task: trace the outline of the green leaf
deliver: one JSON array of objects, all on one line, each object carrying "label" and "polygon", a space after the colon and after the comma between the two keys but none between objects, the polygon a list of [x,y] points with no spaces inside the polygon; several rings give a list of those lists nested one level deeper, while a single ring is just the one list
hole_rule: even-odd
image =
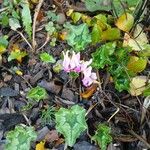
[{"label": "green leaf", "polygon": [[108,126],[104,124],[100,124],[97,129],[97,130],[95,134],[92,138],[92,140],[93,140],[98,143],[98,144],[101,149],[102,150],[106,150],[107,149],[107,145],[112,142],[111,131],[110,127],[108,127]]},{"label": "green leaf", "polygon": [[77,12],[73,12],[71,15],[71,17],[74,23],[77,23],[80,19],[82,15],[81,13]]},{"label": "green leaf", "polygon": [[40,54],[40,58],[43,62],[48,63],[55,63],[56,62],[52,55],[49,54],[45,52]]},{"label": "green leaf", "polygon": [[70,72],[69,74],[71,77],[75,79],[79,77],[79,73],[75,72]]},{"label": "green leaf", "polygon": [[2,12],[0,15],[0,24],[1,24],[5,27],[9,24],[9,20],[8,13],[6,12]]},{"label": "green leaf", "polygon": [[55,26],[54,28],[54,24],[51,20],[50,22],[47,22],[49,23],[45,25],[45,30],[50,34],[48,35],[52,35],[56,30]]},{"label": "green leaf", "polygon": [[47,14],[48,19],[49,19],[54,22],[55,21],[57,21],[58,17],[59,16],[55,15],[57,14],[51,11],[48,11]]},{"label": "green leaf", "polygon": [[116,49],[115,53],[111,57],[111,59],[110,57],[112,63],[111,64],[108,68],[108,70],[112,76],[113,78],[113,80],[115,84],[115,88],[120,92],[124,90],[129,90],[130,84],[130,80],[129,78],[131,73],[127,71],[126,67],[127,65],[127,63],[129,59],[128,53],[130,49],[128,48],[118,48],[120,49]]},{"label": "green leaf", "polygon": [[144,96],[150,96],[150,83],[146,88],[143,93]]},{"label": "green leaf", "polygon": [[25,30],[31,40],[32,30],[32,25],[31,27],[32,21],[31,16],[30,9],[29,5],[28,0],[24,0],[21,4],[22,8],[21,14],[22,18],[22,21],[25,28]]},{"label": "green leaf", "polygon": [[92,12],[94,11],[101,10],[110,11],[111,9],[111,5],[110,0],[85,0],[85,5],[88,10]]},{"label": "green leaf", "polygon": [[47,97],[47,93],[45,89],[41,87],[37,86],[37,87],[31,89],[27,94],[27,98],[33,100],[34,100],[38,102],[41,100],[48,98]]},{"label": "green leaf", "polygon": [[0,38],[0,55],[5,52],[8,45],[8,43],[7,36],[3,36],[1,37]]},{"label": "green leaf", "polygon": [[106,64],[110,64],[111,62],[110,56],[114,53],[116,47],[116,43],[114,42],[108,42],[110,43],[106,43],[106,44],[101,46],[100,48],[96,49],[96,52],[92,53],[93,63],[92,61],[92,66],[97,69],[104,68],[104,67]]},{"label": "green leaf", "polygon": [[11,51],[11,52],[8,58],[8,61],[14,60],[15,59],[19,61],[20,62],[23,60],[21,59],[27,55],[27,52],[18,50],[15,51]]},{"label": "green leaf", "polygon": [[87,24],[84,23],[76,26],[72,25],[68,23],[68,24],[65,25],[65,27],[69,29],[69,33],[67,35],[67,39],[66,37],[68,45],[72,46],[76,52],[78,52],[85,49],[87,45],[91,42],[91,35],[89,34],[89,30]]},{"label": "green leaf", "polygon": [[102,29],[96,24],[95,24],[92,30],[91,36],[92,42],[92,44],[96,44],[100,42],[102,34]]},{"label": "green leaf", "polygon": [[10,26],[12,30],[16,31],[17,29],[21,27],[18,19],[14,18],[10,18],[9,21],[9,26]]},{"label": "green leaf", "polygon": [[120,39],[121,34],[119,29],[115,28],[111,28],[107,29],[107,30],[102,32],[102,40],[105,41],[112,41]]},{"label": "green leaf", "polygon": [[56,121],[56,127],[57,131],[61,133],[65,137],[65,141],[67,145],[72,147],[75,143],[77,138],[79,137],[81,133],[87,129],[87,124],[85,118],[86,110],[81,107],[77,105],[75,105],[70,108],[71,109],[60,108],[58,112],[57,111],[55,115]]},{"label": "green leaf", "polygon": [[37,136],[35,131],[34,131],[33,127],[21,126],[16,126],[14,130],[8,132],[6,136],[6,143],[4,149],[5,150],[30,150],[30,145],[31,141],[34,141],[35,140]]}]

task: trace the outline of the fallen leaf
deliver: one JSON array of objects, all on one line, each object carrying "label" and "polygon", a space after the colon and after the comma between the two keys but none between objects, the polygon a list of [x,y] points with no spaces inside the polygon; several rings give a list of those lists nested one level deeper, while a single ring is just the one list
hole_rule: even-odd
[{"label": "fallen leaf", "polygon": [[116,26],[121,30],[126,32],[130,31],[131,27],[132,28],[134,21],[134,17],[130,14],[128,13],[126,13],[122,15],[117,19],[116,24]]},{"label": "fallen leaf", "polygon": [[137,76],[133,78],[132,79],[130,85],[130,90],[129,90],[131,95],[134,96],[136,96],[141,95],[146,88],[147,78],[146,76]]},{"label": "fallen leaf", "polygon": [[43,20],[44,16],[44,12],[40,10],[37,17],[37,21],[40,22]]},{"label": "fallen leaf", "polygon": [[85,92],[81,93],[81,96],[86,99],[90,98],[95,92],[97,90],[98,84],[93,84],[91,87],[87,88]]},{"label": "fallen leaf", "polygon": [[45,146],[45,141],[41,141],[40,143],[36,144],[36,150],[45,150],[44,144]]},{"label": "fallen leaf", "polygon": [[141,27],[138,25],[137,25],[134,31],[133,36],[134,37],[130,37],[130,35],[126,33],[125,32],[123,46],[129,46],[133,49],[131,50],[137,51],[141,51],[147,49],[148,42],[147,35],[141,30],[143,30],[142,27]]},{"label": "fallen leaf", "polygon": [[142,58],[141,56],[141,58],[136,56],[130,56],[129,63],[128,61],[127,67],[129,71],[131,71],[136,74],[137,73],[139,73],[143,71],[146,67],[147,63],[147,59],[146,58]]},{"label": "fallen leaf", "polygon": [[56,130],[52,130],[48,132],[45,137],[45,141],[49,142],[53,142],[58,140],[59,139],[58,132]]}]

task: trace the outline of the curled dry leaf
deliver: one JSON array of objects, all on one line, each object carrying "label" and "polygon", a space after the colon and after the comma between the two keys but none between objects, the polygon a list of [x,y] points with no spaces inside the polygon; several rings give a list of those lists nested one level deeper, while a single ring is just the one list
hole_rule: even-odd
[{"label": "curled dry leaf", "polygon": [[132,79],[130,85],[130,90],[129,90],[131,95],[133,96],[137,96],[142,94],[146,87],[147,79],[147,77],[145,76],[137,76],[133,78]]},{"label": "curled dry leaf", "polygon": [[86,99],[90,98],[96,91],[96,90],[98,86],[98,84],[93,84],[91,87],[87,88],[85,92],[81,93],[81,96]]},{"label": "curled dry leaf", "polygon": [[148,42],[147,35],[141,30],[143,30],[141,26],[137,25],[134,31],[133,36],[134,37],[130,37],[130,35],[126,33],[125,32],[123,46],[129,46],[133,49],[132,50],[136,51],[140,51],[145,49],[146,48],[146,44],[148,44]]},{"label": "curled dry leaf", "polygon": [[52,130],[48,132],[45,137],[46,142],[53,142],[58,140],[59,139],[58,132],[56,130]]}]

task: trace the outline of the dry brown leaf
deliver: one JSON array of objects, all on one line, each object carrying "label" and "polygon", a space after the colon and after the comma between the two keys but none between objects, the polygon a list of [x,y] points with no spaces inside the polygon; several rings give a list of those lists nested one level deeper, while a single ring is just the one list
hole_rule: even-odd
[{"label": "dry brown leaf", "polygon": [[52,130],[50,131],[46,134],[45,139],[47,142],[53,142],[59,139],[58,132],[56,130]]},{"label": "dry brown leaf", "polygon": [[97,90],[98,84],[93,84],[91,87],[87,88],[85,92],[81,93],[81,96],[86,99],[90,98],[95,92]]}]

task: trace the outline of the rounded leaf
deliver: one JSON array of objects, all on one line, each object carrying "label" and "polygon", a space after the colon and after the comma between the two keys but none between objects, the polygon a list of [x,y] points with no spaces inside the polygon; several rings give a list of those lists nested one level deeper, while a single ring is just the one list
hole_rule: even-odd
[{"label": "rounded leaf", "polygon": [[121,30],[126,32],[130,31],[131,27],[132,28],[134,21],[134,17],[130,14],[128,13],[126,13],[122,15],[117,19],[116,24],[116,26]]}]

